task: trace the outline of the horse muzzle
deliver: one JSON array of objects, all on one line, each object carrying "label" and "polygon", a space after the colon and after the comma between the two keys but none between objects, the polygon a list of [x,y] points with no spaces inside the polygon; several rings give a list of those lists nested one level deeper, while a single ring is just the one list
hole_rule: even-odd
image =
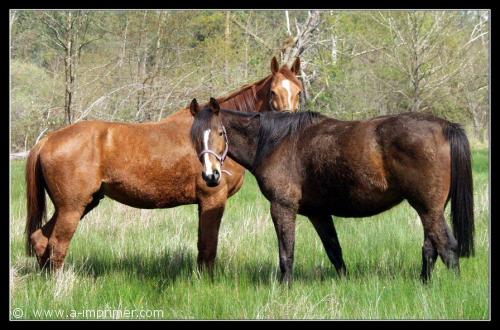
[{"label": "horse muzzle", "polygon": [[221,176],[219,171],[216,169],[214,169],[213,173],[208,175],[204,172],[202,172],[202,177],[209,187],[214,187],[218,185],[219,185]]}]

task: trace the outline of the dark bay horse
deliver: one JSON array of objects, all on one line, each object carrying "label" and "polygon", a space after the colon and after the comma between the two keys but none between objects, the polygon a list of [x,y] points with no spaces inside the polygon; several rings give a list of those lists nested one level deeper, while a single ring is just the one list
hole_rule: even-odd
[{"label": "dark bay horse", "polygon": [[[166,208],[189,204],[198,204],[199,216],[198,245],[198,265],[212,268],[216,255],[219,227],[227,199],[238,191],[243,183],[245,169],[229,158],[224,164],[225,176],[220,168],[212,174],[221,183],[216,187],[207,187],[200,175],[201,167],[191,143],[189,134],[193,121],[189,108],[185,108],[158,122],[136,124],[132,123],[116,123],[100,121],[85,121],[60,129],[49,134],[31,149],[26,166],[27,202],[26,242],[29,255],[35,253],[41,266],[49,265],[51,269],[58,269],[62,266],[71,240],[80,220],[106,196],[127,205],[139,208]],[[298,98],[303,86],[296,76],[300,67],[300,58],[296,59],[291,68],[284,65],[280,68],[274,57],[271,62],[271,74],[258,82],[244,86],[228,96],[219,98],[219,103],[241,111],[296,111],[299,103]],[[45,189],[54,205],[55,211],[50,221],[44,224],[46,210]],[[216,162],[212,155],[206,155],[207,162]]]},{"label": "dark bay horse", "polygon": [[[212,98],[208,107],[201,109],[193,99],[191,111],[195,116],[191,136],[196,151],[220,154],[226,147],[228,156],[255,174],[261,191],[271,204],[271,214],[279,242],[279,261],[282,279],[291,284],[294,257],[295,221],[297,213],[308,217],[319,235],[329,258],[340,275],[345,275],[346,271],[341,248],[331,215],[346,217],[365,217],[374,215],[389,209],[406,199],[418,213],[423,224],[424,240],[422,251],[423,260],[421,278],[424,282],[429,280],[438,254],[447,266],[459,272],[459,257],[474,255],[473,235],[474,231],[472,177],[470,147],[465,133],[459,125],[428,114],[406,113],[358,121],[341,121],[314,112],[286,113],[244,113],[220,109],[218,102]],[[444,209],[451,197],[452,234],[444,218]],[[218,184],[204,176],[209,185]]]}]

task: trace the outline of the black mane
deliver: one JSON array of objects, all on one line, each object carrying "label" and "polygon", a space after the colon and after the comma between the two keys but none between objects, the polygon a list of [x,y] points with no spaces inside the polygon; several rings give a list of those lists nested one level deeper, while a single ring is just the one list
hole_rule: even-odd
[{"label": "black mane", "polygon": [[263,158],[271,152],[286,139],[289,137],[296,137],[301,131],[310,126],[317,123],[322,119],[326,118],[325,116],[317,112],[307,111],[294,113],[278,112],[272,112],[260,113],[260,128],[259,133],[258,152],[254,163],[259,163]]},{"label": "black mane", "polygon": [[[262,159],[279,146],[285,139],[297,137],[299,133],[309,126],[317,123],[323,119],[329,118],[317,112],[307,111],[294,113],[282,112],[264,112],[260,113],[254,112],[244,112],[227,109],[221,109],[221,113],[227,113],[237,117],[252,118],[259,117],[259,126],[257,152],[254,164],[260,163]],[[197,144],[201,143],[201,136],[203,131],[209,128],[209,124],[212,113],[209,108],[205,108],[196,116],[201,120],[195,120],[191,130],[191,138],[193,143]]]}]

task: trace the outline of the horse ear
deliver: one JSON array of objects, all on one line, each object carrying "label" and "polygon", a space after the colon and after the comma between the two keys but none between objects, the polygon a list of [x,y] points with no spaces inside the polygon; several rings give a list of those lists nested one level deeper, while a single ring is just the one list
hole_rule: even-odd
[{"label": "horse ear", "polygon": [[196,98],[193,98],[193,99],[190,104],[190,111],[193,116],[195,116],[198,112],[200,109],[199,104],[197,102]]},{"label": "horse ear", "polygon": [[293,63],[291,69],[292,72],[297,75],[300,71],[300,59],[298,56]]},{"label": "horse ear", "polygon": [[211,97],[209,103],[213,113],[216,114],[218,114],[220,110],[220,106],[218,102],[215,98]]},{"label": "horse ear", "polygon": [[271,70],[273,75],[277,73],[279,70],[279,65],[277,60],[276,57],[273,57],[271,63]]}]

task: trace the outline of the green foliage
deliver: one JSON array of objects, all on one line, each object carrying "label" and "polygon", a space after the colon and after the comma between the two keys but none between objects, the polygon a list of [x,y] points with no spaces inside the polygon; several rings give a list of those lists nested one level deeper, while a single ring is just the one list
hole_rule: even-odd
[{"label": "green foliage", "polygon": [[[25,141],[28,148],[32,145],[43,127],[54,129],[63,126],[63,117],[56,114],[62,109],[54,108],[53,105],[61,101],[61,97],[58,91],[64,88],[62,82],[56,77],[52,77],[47,71],[33,63],[25,63],[18,60],[12,60],[10,64],[11,78],[11,132],[12,150],[23,150]],[[51,116],[49,112],[54,113]]]},{"label": "green foliage", "polygon": [[[285,41],[289,38],[284,11],[231,11],[211,10],[189,11],[135,11],[73,11],[73,15],[82,15],[81,28],[77,35],[79,42],[87,42],[76,57],[74,90],[72,110],[76,118],[85,113],[87,119],[141,122],[161,119],[185,106],[194,97],[201,99],[225,95],[243,85],[261,79],[270,73],[269,64],[273,55],[279,57]],[[319,29],[303,50],[301,57],[304,71],[309,80],[307,109],[323,112],[344,119],[361,119],[411,110],[419,97],[418,111],[430,111],[438,115],[475,128],[473,133],[483,132],[488,122],[489,104],[488,95],[488,36],[487,11],[322,11]],[[51,130],[64,125],[64,117],[65,69],[64,49],[57,43],[54,33],[47,23],[64,26],[69,11],[40,11],[18,10],[12,23],[11,40],[11,62],[28,64],[45,72],[46,77],[36,72],[29,81],[29,67],[24,79],[18,70],[11,81],[23,90],[12,91],[12,122],[20,134],[13,134],[13,151],[24,148],[25,132],[29,132],[28,147],[35,141],[36,135],[47,127]],[[296,22],[302,24],[308,17],[308,11],[288,11],[292,37],[297,33]],[[425,40],[419,47],[412,47],[413,40]],[[419,80],[418,96],[413,82]],[[49,126],[42,118],[49,117]]]}]

